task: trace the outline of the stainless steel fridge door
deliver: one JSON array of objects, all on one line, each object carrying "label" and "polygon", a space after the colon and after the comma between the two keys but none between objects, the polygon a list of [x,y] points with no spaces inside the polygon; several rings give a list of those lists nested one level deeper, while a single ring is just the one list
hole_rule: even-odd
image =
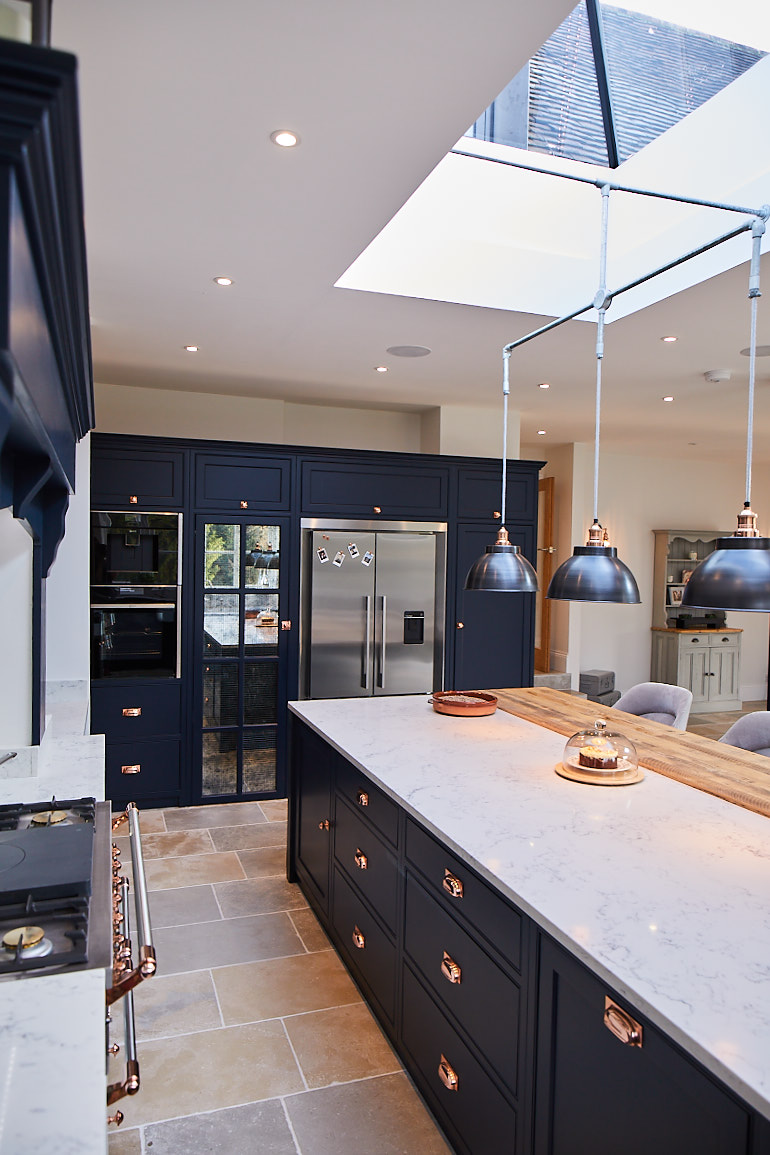
[{"label": "stainless steel fridge door", "polygon": [[436,538],[434,534],[379,532],[376,536],[375,561],[375,590],[374,695],[382,695],[430,692],[434,687],[436,553]]},{"label": "stainless steel fridge door", "polygon": [[368,532],[319,530],[312,533],[311,576],[310,663],[309,693],[311,698],[370,696],[373,690],[375,535]]}]

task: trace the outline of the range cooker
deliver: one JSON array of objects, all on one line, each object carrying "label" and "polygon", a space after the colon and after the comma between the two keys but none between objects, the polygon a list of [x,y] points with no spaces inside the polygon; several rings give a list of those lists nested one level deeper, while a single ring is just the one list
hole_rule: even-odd
[{"label": "range cooker", "polygon": [[71,968],[111,967],[113,958],[110,833],[110,804],[90,798],[62,801],[54,799],[49,802],[0,806],[0,980],[46,974]]}]

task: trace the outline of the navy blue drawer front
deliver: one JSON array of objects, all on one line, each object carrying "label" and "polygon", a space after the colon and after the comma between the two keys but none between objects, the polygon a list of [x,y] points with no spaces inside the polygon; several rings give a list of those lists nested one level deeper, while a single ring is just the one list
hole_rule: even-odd
[{"label": "navy blue drawer front", "polygon": [[445,1118],[463,1143],[457,1149],[470,1155],[512,1155],[516,1150],[516,1111],[495,1085],[407,966],[404,970],[402,1033],[404,1046],[421,1075],[420,1087],[440,1119]]},{"label": "navy blue drawer front", "polygon": [[390,799],[364,775],[345,759],[340,758],[337,768],[337,791],[361,817],[368,821],[395,846],[397,842],[398,832],[398,806]]},{"label": "navy blue drawer front", "polygon": [[[494,519],[495,512],[501,514],[501,472],[460,468],[458,479],[458,516],[462,519]],[[515,463],[508,462],[506,496],[506,520],[526,518],[531,520],[536,514],[538,474],[535,470],[525,473],[517,472]]]},{"label": "navy blue drawer front", "polygon": [[411,820],[407,820],[406,855],[415,868],[422,874],[429,892],[452,914],[463,918],[485,937],[488,945],[520,972],[522,951],[522,916],[467,866],[446,850]]},{"label": "navy blue drawer front", "polygon": [[195,503],[198,508],[223,510],[244,511],[261,508],[276,511],[289,510],[291,500],[291,462],[289,458],[236,455],[220,456],[197,454],[195,468]]},{"label": "navy blue drawer front", "polygon": [[405,949],[419,970],[425,983],[451,1020],[459,1023],[514,1095],[518,1095],[518,1064],[520,1017],[520,991],[516,982],[502,971],[445,910],[424,889],[410,873],[407,879],[405,930]]},{"label": "navy blue drawer front", "polygon": [[388,936],[368,909],[363,901],[348,884],[339,870],[334,870],[334,881],[332,923],[341,943],[342,951],[356,977],[360,978],[391,1023],[395,1020],[396,959],[396,949]]},{"label": "navy blue drawer front", "polygon": [[105,754],[106,788],[107,798],[130,799],[136,797],[147,798],[177,792],[180,787],[180,743],[177,739],[162,738],[153,741],[107,744]]},{"label": "navy blue drawer front", "polygon": [[180,732],[180,706],[181,684],[176,682],[163,684],[159,682],[151,686],[145,685],[116,686],[96,684],[92,685],[91,732],[95,734],[105,734],[107,742],[126,741],[162,735],[172,735]]},{"label": "navy blue drawer front", "polygon": [[91,469],[91,505],[95,509],[129,506],[134,506],[138,509],[173,510],[182,508],[184,501],[184,453],[169,451],[155,453],[129,450],[121,452],[114,449],[104,450],[95,447],[92,454]]},{"label": "navy blue drawer front", "polygon": [[358,514],[365,516],[433,518],[446,519],[448,504],[448,471],[423,469],[397,464],[379,467],[323,464],[305,461],[302,467],[302,513]]},{"label": "navy blue drawer front", "polygon": [[369,825],[365,823],[338,798],[336,806],[334,847],[337,863],[372,906],[390,929],[395,932],[398,903],[398,869],[396,860]]}]

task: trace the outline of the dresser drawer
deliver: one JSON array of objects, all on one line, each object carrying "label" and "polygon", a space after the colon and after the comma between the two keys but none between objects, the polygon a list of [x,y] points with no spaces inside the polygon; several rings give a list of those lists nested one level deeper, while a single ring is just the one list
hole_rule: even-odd
[{"label": "dresser drawer", "polygon": [[461,916],[484,936],[490,947],[517,969],[521,970],[522,944],[522,916],[467,866],[450,853],[412,821],[407,820],[406,855],[414,867],[422,874],[429,892],[448,910]]},{"label": "dresser drawer", "polygon": [[105,735],[108,742],[127,741],[138,738],[178,734],[180,729],[180,701],[181,687],[178,682],[159,682],[153,684],[119,686],[94,684],[92,688],[91,709],[91,732]]},{"label": "dresser drawer", "polygon": [[397,842],[398,832],[398,807],[364,775],[345,759],[340,758],[337,767],[336,783],[338,794],[345,798],[352,808],[370,822],[386,838],[395,846]]},{"label": "dresser drawer", "polygon": [[423,980],[452,1022],[456,1021],[465,1029],[478,1049],[495,1069],[513,1094],[517,1095],[520,1018],[520,991],[516,982],[504,973],[459,925],[454,918],[439,905],[410,873],[406,881],[405,949],[420,972]]},{"label": "dresser drawer", "polygon": [[138,798],[151,799],[155,796],[165,796],[180,791],[180,744],[178,739],[162,738],[152,741],[106,744],[105,759],[106,792],[108,798],[122,800]]},{"label": "dresser drawer", "polygon": [[348,884],[340,871],[335,868],[333,886],[332,924],[341,942],[342,952],[355,976],[360,979],[392,1024],[395,1020],[395,1000],[397,961],[395,946],[361,899]]},{"label": "dresser drawer", "polygon": [[696,633],[690,634],[683,632],[679,639],[680,648],[685,649],[730,648],[737,648],[739,644],[740,633],[722,633],[717,631],[713,633]]},{"label": "dresser drawer", "polygon": [[339,798],[336,803],[335,824],[335,859],[350,881],[359,889],[389,928],[395,932],[398,904],[398,868],[396,859],[368,825]]},{"label": "dresser drawer", "polygon": [[464,1145],[458,1149],[472,1155],[512,1155],[516,1150],[516,1111],[495,1085],[407,966],[404,970],[402,1033],[403,1044],[419,1073],[419,1086],[440,1119],[445,1117]]}]

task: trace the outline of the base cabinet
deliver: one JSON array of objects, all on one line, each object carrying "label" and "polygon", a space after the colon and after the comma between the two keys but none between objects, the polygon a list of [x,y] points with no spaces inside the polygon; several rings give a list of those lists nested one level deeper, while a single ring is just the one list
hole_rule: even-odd
[{"label": "base cabinet", "polygon": [[[770,1124],[746,1106],[544,931],[310,728],[293,717],[288,877],[298,882],[455,1152],[469,1155],[769,1155]],[[639,1026],[642,1046],[633,1046],[633,1021]]]},{"label": "base cabinet", "polygon": [[741,709],[740,686],[741,631],[735,629],[690,631],[668,630],[652,630],[652,643],[651,680],[685,687],[693,693],[691,712],[702,713],[737,709]]}]

